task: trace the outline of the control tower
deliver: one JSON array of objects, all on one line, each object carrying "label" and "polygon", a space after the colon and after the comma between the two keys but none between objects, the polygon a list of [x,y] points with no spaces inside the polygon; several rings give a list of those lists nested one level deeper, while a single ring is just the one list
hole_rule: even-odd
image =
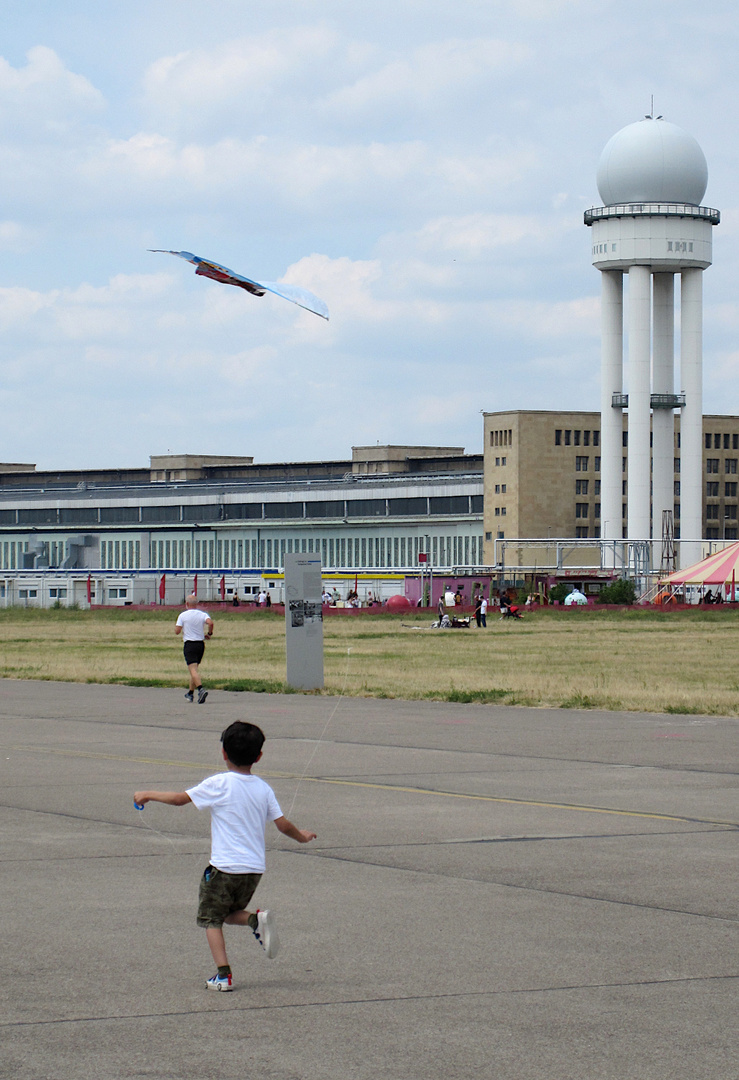
[{"label": "control tower", "polygon": [[[712,227],[720,223],[719,211],[701,205],[708,179],[707,161],[693,136],[674,124],[650,116],[615,133],[602,152],[597,172],[597,185],[604,205],[585,211],[584,221],[592,229],[592,262],[602,275],[601,442],[601,537],[608,539],[622,538],[623,481],[627,478],[627,539],[638,541],[661,535],[662,511],[674,509],[674,459],[680,457],[681,511],[681,565],[686,566],[702,557],[699,542],[702,535],[702,272],[712,263]],[[680,274],[680,321],[679,342],[681,393],[675,390],[675,276]],[[627,394],[624,389],[624,273],[628,276],[627,315]],[[680,453],[674,447],[674,410],[682,409]],[[628,410],[628,454],[624,446],[622,412]],[[628,473],[623,472],[622,459],[628,456]]]}]

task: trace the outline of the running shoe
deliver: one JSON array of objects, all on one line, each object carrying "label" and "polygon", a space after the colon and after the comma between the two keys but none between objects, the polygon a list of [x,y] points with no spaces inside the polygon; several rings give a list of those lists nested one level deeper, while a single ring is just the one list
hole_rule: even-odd
[{"label": "running shoe", "polygon": [[193,691],[189,691],[184,694],[184,696],[188,701],[192,703],[194,699],[194,696]]},{"label": "running shoe", "polygon": [[262,911],[257,909],[257,927],[253,931],[254,935],[263,948],[268,958],[273,959],[278,954],[280,946],[279,938],[274,921],[274,915],[268,910]]},{"label": "running shoe", "polygon": [[203,704],[208,696],[208,692],[201,686],[198,690],[198,704]]},{"label": "running shoe", "polygon": [[206,987],[211,990],[228,992],[233,990],[232,979],[232,974],[230,973],[225,976],[221,976],[217,973],[206,981]]}]

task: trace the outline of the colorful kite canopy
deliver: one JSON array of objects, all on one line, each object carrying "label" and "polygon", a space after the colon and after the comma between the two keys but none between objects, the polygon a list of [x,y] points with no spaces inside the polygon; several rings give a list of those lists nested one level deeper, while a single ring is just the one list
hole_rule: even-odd
[{"label": "colorful kite canopy", "polygon": [[329,314],[327,306],[323,301],[308,290],[298,286],[283,283],[259,282],[246,278],[219,264],[186,251],[174,251],[163,249],[148,249],[154,252],[171,254],[184,259],[196,266],[195,274],[207,277],[219,282],[236,286],[244,289],[255,296],[262,296],[268,291],[328,320]]}]

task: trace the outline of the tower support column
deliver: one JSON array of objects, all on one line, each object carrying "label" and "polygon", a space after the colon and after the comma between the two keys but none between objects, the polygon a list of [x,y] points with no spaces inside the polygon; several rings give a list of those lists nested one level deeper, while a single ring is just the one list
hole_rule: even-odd
[{"label": "tower support column", "polygon": [[[654,273],[653,278],[653,358],[652,387],[654,395],[674,395],[674,275],[670,273]],[[674,413],[672,408],[654,408],[652,416],[652,438],[653,482],[652,507],[653,535],[656,539],[660,534],[663,511],[674,509]]]},{"label": "tower support column", "polygon": [[629,336],[628,375],[629,397],[628,426],[628,539],[633,540],[645,540],[651,536],[650,508],[651,504],[651,449],[650,445],[651,425],[650,387],[651,325],[651,271],[649,266],[637,264],[629,268]]},{"label": "tower support column", "polygon": [[622,539],[622,534],[622,410],[611,407],[613,394],[623,392],[623,274],[619,269],[601,272],[601,312],[602,334],[601,373],[601,537],[605,539]]},{"label": "tower support column", "polygon": [[681,421],[681,480],[680,563],[683,568],[701,559],[703,464],[702,368],[702,269],[686,267],[681,274],[681,380],[686,399]]}]

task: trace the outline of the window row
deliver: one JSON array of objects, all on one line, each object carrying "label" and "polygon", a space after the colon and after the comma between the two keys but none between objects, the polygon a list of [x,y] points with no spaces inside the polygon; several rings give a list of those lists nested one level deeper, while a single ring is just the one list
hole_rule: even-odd
[{"label": "window row", "polygon": [[490,430],[490,447],[508,446],[512,446],[512,429]]},{"label": "window row", "polygon": [[560,429],[555,429],[555,445],[576,446],[588,446],[599,447],[600,430]]},{"label": "window row", "polygon": [[[586,479],[577,479],[575,482],[575,495],[587,495],[589,492],[590,481]],[[595,495],[599,495],[601,490],[601,481],[597,479],[593,481]]]},{"label": "window row", "polygon": [[[720,483],[717,481],[708,481],[706,484],[706,493],[707,497],[719,497]],[[737,482],[724,482],[724,498],[730,498],[737,497]],[[675,494],[679,494],[678,490]]]},{"label": "window row", "polygon": [[[173,539],[152,541],[149,566],[154,569],[242,569],[283,568],[285,553],[298,552],[320,554],[324,568],[358,569],[371,568],[404,568],[417,566],[419,553],[427,551],[428,537],[364,537],[258,539]],[[483,536],[437,536],[430,537],[431,566],[477,566],[483,564]],[[111,541],[106,541],[106,560],[124,557],[123,547],[110,551]],[[102,568],[123,570],[126,566],[108,562]]]},{"label": "window row", "polygon": [[[738,536],[738,532],[736,527],[727,527],[722,530],[714,527],[706,527],[706,539],[713,540],[723,539],[726,540],[737,540]],[[676,532],[676,538],[680,537]]]},{"label": "window row", "polygon": [[357,518],[366,517],[482,514],[483,495],[450,496],[310,501],[141,506],[0,509],[0,525],[50,525],[93,526],[100,524],[120,525],[212,522],[226,520]]},{"label": "window row", "polygon": [[709,450],[712,449],[739,449],[739,433],[711,433],[705,432],[705,448]]},{"label": "window row", "polygon": [[[720,508],[719,504],[706,504],[706,517],[708,520],[720,518]],[[737,519],[737,504],[726,504],[724,508],[724,518],[729,519]]]},{"label": "window row", "polygon": [[[706,472],[709,474],[718,474],[720,471],[720,459],[716,458],[706,458]],[[724,474],[737,474],[737,468],[739,459],[732,458],[724,459]]]}]

